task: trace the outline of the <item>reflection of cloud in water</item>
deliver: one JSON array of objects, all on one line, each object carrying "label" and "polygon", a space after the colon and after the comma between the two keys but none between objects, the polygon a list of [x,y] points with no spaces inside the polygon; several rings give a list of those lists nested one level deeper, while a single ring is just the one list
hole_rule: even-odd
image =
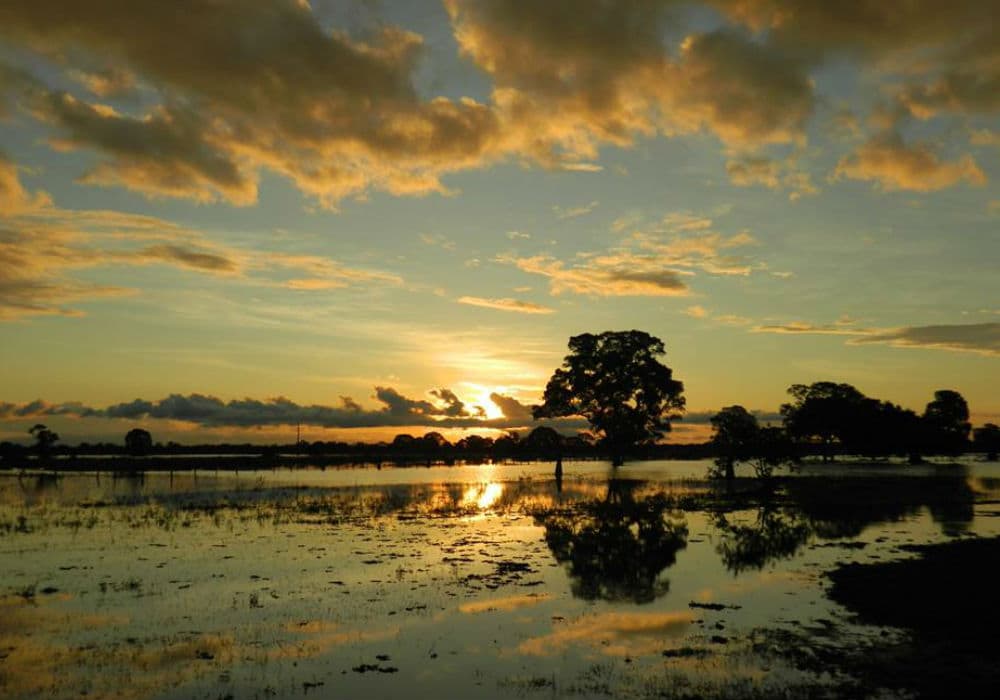
[{"label": "reflection of cloud in water", "polygon": [[375,630],[362,630],[343,627],[335,623],[322,620],[313,620],[299,623],[289,623],[283,626],[284,631],[307,636],[301,640],[288,645],[281,645],[268,651],[268,659],[275,660],[289,658],[306,658],[319,656],[334,648],[344,645],[388,640],[398,638],[400,631],[399,625]]},{"label": "reflection of cloud in water", "polygon": [[468,602],[460,605],[459,610],[464,613],[473,614],[492,611],[505,612],[531,606],[547,601],[552,598],[552,594],[528,594],[530,595],[514,596],[489,600]]},{"label": "reflection of cloud in water", "polygon": [[231,636],[208,634],[164,638],[151,642],[122,645],[105,643],[80,645],[66,641],[73,631],[111,628],[129,623],[126,616],[93,614],[82,616],[52,608],[45,598],[29,602],[18,597],[0,598],[0,646],[6,653],[0,675],[0,697],[36,697],[56,698],[85,696],[93,698],[113,697],[119,700],[127,700],[150,697],[218,669],[217,664],[228,664],[252,651],[248,648],[239,649]]},{"label": "reflection of cloud in water", "polygon": [[571,645],[587,645],[601,648],[603,654],[613,656],[624,656],[657,653],[665,647],[664,638],[683,636],[694,619],[692,613],[685,611],[658,613],[608,613],[585,618],[564,624],[550,634],[527,639],[517,647],[521,654],[536,656],[550,656],[561,652]]}]

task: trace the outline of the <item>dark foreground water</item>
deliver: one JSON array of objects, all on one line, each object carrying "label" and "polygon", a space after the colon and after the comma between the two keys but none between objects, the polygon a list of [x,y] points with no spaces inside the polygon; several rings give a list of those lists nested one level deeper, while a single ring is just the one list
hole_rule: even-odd
[{"label": "dark foreground water", "polygon": [[[905,619],[880,627],[865,607],[833,602],[830,573],[877,570],[843,566],[918,559],[921,545],[1000,536],[1000,466],[815,466],[762,490],[750,479],[729,489],[704,481],[707,462],[651,462],[613,470],[601,463],[568,464],[561,485],[550,477],[552,465],[161,474],[115,479],[106,474],[0,476],[0,697],[7,698],[519,698],[772,697],[909,696],[921,690],[919,678],[872,672],[857,656],[896,663],[914,641]],[[945,605],[952,590],[913,604]]]}]

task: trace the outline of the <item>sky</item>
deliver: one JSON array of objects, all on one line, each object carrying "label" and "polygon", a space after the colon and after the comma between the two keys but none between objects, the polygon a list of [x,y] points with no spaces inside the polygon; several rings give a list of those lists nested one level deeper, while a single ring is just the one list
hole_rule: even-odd
[{"label": "sky", "polygon": [[975,424],[1000,420],[1000,52],[998,0],[704,0],[549,0],[535,3],[516,0],[178,0],[160,3],[4,0],[0,10],[0,439],[24,440],[34,423],[47,423],[68,442],[114,440],[140,425],[160,441],[291,441],[299,423],[305,439],[376,439],[437,429],[453,440],[467,431],[531,426],[530,411],[575,334],[641,328],[665,341],[665,362],[685,385],[688,414],[670,438],[681,442],[704,438],[707,416],[734,403],[773,417],[791,384],[835,380],[920,412],[938,388],[955,389],[968,400]]}]

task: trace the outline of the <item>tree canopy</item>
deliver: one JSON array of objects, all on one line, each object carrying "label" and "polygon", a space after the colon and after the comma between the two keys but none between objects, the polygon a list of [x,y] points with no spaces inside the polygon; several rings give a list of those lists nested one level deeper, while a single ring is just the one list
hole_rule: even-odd
[{"label": "tree canopy", "polygon": [[757,440],[760,429],[756,418],[741,405],[724,407],[710,419],[715,432],[712,442],[718,452],[716,463],[728,480],[735,478],[735,463],[749,457]]},{"label": "tree canopy", "polygon": [[967,448],[971,425],[969,421],[969,411],[967,403],[960,393],[952,390],[937,390],[933,400],[927,404],[923,418],[933,450],[948,454],[959,454]]},{"label": "tree canopy", "polygon": [[993,461],[997,460],[1000,449],[1000,427],[992,423],[987,423],[973,431],[973,443],[976,449],[980,450],[986,453],[988,460]]},{"label": "tree canopy", "polygon": [[133,428],[125,435],[125,446],[126,450],[130,455],[137,456],[143,456],[149,454],[153,446],[153,442],[151,434],[146,430],[139,428]]},{"label": "tree canopy", "polygon": [[60,436],[43,424],[35,424],[28,432],[36,439],[36,449],[40,459],[47,458],[50,450],[59,440]]},{"label": "tree canopy", "polygon": [[533,409],[534,419],[573,416],[584,416],[610,452],[615,466],[622,464],[625,453],[636,446],[654,441],[670,429],[670,420],[684,408],[683,384],[673,378],[671,369],[658,361],[657,357],[666,354],[662,340],[642,331],[632,330],[572,336],[569,341],[570,354],[565,357],[562,367],[556,370],[546,386],[543,403]]}]

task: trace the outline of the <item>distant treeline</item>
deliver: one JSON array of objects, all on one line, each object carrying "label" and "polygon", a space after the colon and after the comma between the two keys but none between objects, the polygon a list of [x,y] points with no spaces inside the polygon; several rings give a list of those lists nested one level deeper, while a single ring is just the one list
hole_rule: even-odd
[{"label": "distant treeline", "polygon": [[[788,390],[794,401],[781,406],[782,426],[762,426],[741,406],[725,407],[711,420],[716,433],[711,441],[700,444],[647,443],[632,446],[629,459],[715,459],[730,467],[740,461],[782,463],[816,455],[828,461],[843,454],[871,458],[906,457],[917,463],[926,455],[956,456],[975,450],[995,460],[1000,446],[1000,427],[989,423],[972,431],[967,404],[958,391],[938,390],[922,414],[866,396],[849,384],[819,382],[809,385],[794,385]],[[522,436],[513,431],[495,439],[473,434],[452,443],[433,430],[421,436],[399,434],[390,442],[373,443],[324,441],[272,445],[232,444],[192,445],[154,443],[151,433],[139,427],[129,431],[121,444],[101,443],[70,446],[59,444],[59,436],[42,424],[29,430],[36,443],[30,447],[11,442],[0,442],[0,468],[17,469],[36,467],[71,470],[113,469],[117,471],[189,469],[193,468],[252,469],[284,466],[374,464],[420,465],[514,461],[606,459],[609,452],[600,435],[583,432],[567,437],[548,427],[538,427]]]},{"label": "distant treeline", "polygon": [[[390,442],[366,443],[362,442],[322,441],[266,445],[243,443],[184,445],[173,442],[148,444],[82,443],[76,446],[54,445],[42,456],[36,446],[30,447],[10,442],[0,442],[0,468],[45,467],[66,470],[114,469],[120,471],[143,470],[182,470],[196,468],[256,469],[277,466],[337,466],[363,464],[421,465],[496,462],[512,462],[602,459],[606,456],[599,442],[588,434],[565,436],[548,427],[537,427],[522,437],[514,431],[495,439],[471,434],[452,444],[438,432],[430,432],[420,436],[399,434]],[[713,444],[706,443],[693,445],[661,444],[638,446],[632,456],[636,459],[703,459],[713,455]]]}]

